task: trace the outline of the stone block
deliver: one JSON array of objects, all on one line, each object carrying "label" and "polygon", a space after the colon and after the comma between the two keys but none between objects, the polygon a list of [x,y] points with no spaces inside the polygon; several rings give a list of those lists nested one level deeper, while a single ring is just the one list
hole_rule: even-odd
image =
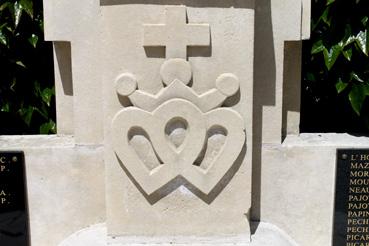
[{"label": "stone block", "polygon": [[[106,56],[104,68],[104,103],[107,197],[107,226],[109,235],[116,238],[144,237],[194,237],[210,242],[219,235],[243,238],[244,242],[250,241],[249,217],[251,184],[253,61],[254,16],[253,1],[238,3],[227,1],[221,5],[207,1],[200,4],[194,1],[184,6],[174,6],[162,4],[112,4],[106,0],[102,9],[102,22],[103,52]],[[234,8],[223,8],[224,4],[234,4]],[[163,47],[167,51],[160,54]],[[240,27],[234,23],[243,23]]]},{"label": "stone block", "polygon": [[29,221],[31,245],[46,246],[57,245],[76,231],[78,231],[93,224],[104,222],[106,218],[105,213],[105,192],[104,177],[103,148],[100,146],[75,146],[73,138],[69,137],[43,136],[0,136],[0,150],[4,151],[15,150],[24,151],[25,155],[26,177],[28,196]]}]

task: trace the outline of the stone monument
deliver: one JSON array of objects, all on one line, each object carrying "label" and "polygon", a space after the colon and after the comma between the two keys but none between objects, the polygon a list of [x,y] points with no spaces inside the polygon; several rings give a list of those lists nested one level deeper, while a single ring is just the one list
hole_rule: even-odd
[{"label": "stone monument", "polygon": [[0,136],[0,150],[24,150],[28,192],[29,221],[31,244],[39,246],[114,245],[266,245],[281,246],[294,245],[311,246],[332,245],[336,152],[336,148],[369,146],[369,139],[336,134],[299,134],[300,83],[301,65],[301,40],[309,38],[310,26],[310,0],[235,0],[213,1],[187,0],[78,0],[48,0],[44,2],[45,24],[45,39],[53,42],[54,54],[58,136]]},{"label": "stone monument", "polygon": [[[196,237],[207,242],[221,234],[250,240],[249,211],[251,204],[252,115],[254,11],[252,1],[243,1],[242,5],[232,8],[198,7],[196,2],[189,7],[182,5],[144,5],[122,4],[113,7],[109,5],[102,7],[102,54],[109,59],[103,59],[103,88],[105,143],[107,222],[108,234],[123,241],[132,237],[156,237],[160,240],[165,237]],[[118,31],[110,29],[116,23],[122,23]],[[234,23],[244,23],[240,27]],[[161,50],[165,52],[158,56]]]}]

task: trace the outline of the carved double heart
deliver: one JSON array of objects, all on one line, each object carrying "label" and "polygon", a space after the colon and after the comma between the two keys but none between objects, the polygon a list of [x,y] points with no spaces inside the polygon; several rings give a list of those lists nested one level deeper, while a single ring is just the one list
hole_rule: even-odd
[{"label": "carved double heart", "polygon": [[[114,149],[117,156],[128,171],[134,178],[146,193],[150,195],[177,177],[181,176],[204,193],[208,195],[211,191],[233,165],[242,150],[245,140],[244,123],[242,118],[238,113],[231,109],[223,108],[216,109],[206,113],[201,112],[199,108],[189,101],[182,99],[173,99],[164,103],[152,112],[145,111],[134,107],[123,109],[117,113],[112,122],[112,140]],[[140,128],[146,131],[153,148],[163,164],[152,170],[148,170],[131,145],[129,141],[129,132],[136,128]],[[211,128],[217,126],[226,129],[226,140],[222,148],[208,169],[204,169],[194,165],[193,164],[200,154],[207,140],[207,131]],[[165,134],[165,129],[168,123],[174,119],[180,119],[185,120],[188,126],[184,142],[177,148],[168,140]]]}]

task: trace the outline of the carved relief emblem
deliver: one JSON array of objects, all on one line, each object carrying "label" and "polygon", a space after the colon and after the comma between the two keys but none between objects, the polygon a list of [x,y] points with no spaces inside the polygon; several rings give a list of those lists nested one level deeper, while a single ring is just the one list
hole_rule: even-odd
[{"label": "carved relief emblem", "polygon": [[245,144],[245,124],[239,113],[230,108],[222,107],[225,100],[238,92],[240,88],[239,80],[236,75],[229,73],[220,74],[214,83],[214,88],[202,94],[198,94],[189,86],[192,79],[192,67],[190,62],[186,60],[186,52],[187,46],[210,46],[210,27],[206,24],[188,24],[186,20],[186,9],[184,6],[166,7],[166,24],[144,24],[144,46],[166,46],[166,60],[162,65],[159,72],[164,86],[157,94],[151,94],[138,89],[138,82],[133,74],[127,73],[120,75],[116,81],[116,91],[121,96],[128,97],[133,106],[124,108],[117,113],[112,121],[112,132],[113,146],[117,157],[129,173],[146,193],[150,195],[177,178],[182,178],[205,194],[209,194],[231,168],[239,156]]}]

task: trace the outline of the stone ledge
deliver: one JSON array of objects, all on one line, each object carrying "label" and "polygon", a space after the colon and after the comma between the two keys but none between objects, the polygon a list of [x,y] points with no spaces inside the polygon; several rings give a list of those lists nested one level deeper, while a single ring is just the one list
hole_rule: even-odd
[{"label": "stone ledge", "polygon": [[74,147],[74,137],[70,135],[16,135],[12,136],[0,136],[0,149],[11,149],[28,148],[26,149],[33,148],[51,148],[70,147]]},{"label": "stone ledge", "polygon": [[[340,134],[336,133],[305,133],[298,135],[288,135],[282,144],[283,147],[307,147],[312,146],[333,147],[342,148],[347,147],[351,147],[360,148],[369,147],[369,137],[363,136],[355,136],[345,133]],[[265,146],[272,145],[274,144],[262,144]]]},{"label": "stone ledge", "polygon": [[[24,151],[26,173],[31,245],[42,246],[55,246],[74,232],[91,224],[100,223],[106,221],[105,208],[105,178],[104,174],[105,170],[102,145],[76,145],[72,136],[43,135],[25,136],[0,136],[0,151]],[[50,233],[50,228],[53,228],[54,233]]]},{"label": "stone ledge", "polygon": [[106,238],[107,230],[105,224],[96,224],[75,233],[63,241],[59,246],[83,246],[87,245],[92,246],[104,246],[108,245],[113,246],[121,246],[125,245],[134,246],[209,246],[217,245],[226,246],[248,246],[265,246],[269,245],[278,246],[298,246],[284,231],[273,225],[268,223],[260,223],[254,235],[253,234],[251,243],[245,242],[244,238],[238,238],[234,237],[226,238],[227,237],[208,238],[206,241],[201,238],[160,238],[136,237],[109,239]]}]

